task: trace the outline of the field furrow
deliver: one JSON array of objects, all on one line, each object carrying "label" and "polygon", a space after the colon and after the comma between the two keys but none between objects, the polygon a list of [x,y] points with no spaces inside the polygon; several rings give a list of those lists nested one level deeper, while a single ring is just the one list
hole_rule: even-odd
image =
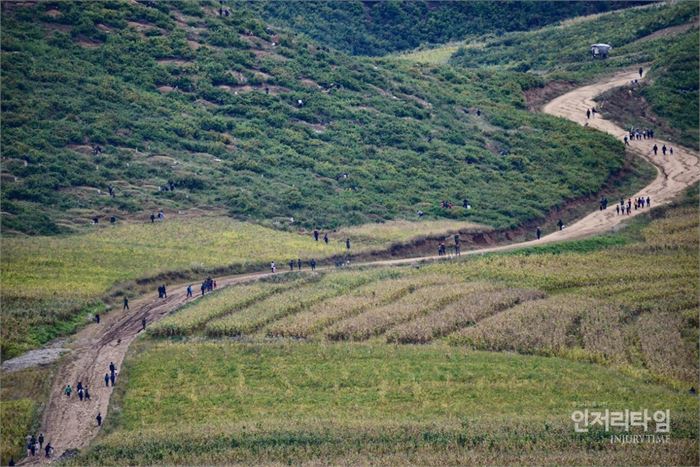
[{"label": "field furrow", "polygon": [[318,282],[303,285],[254,303],[238,312],[210,322],[205,326],[206,334],[211,337],[234,336],[253,333],[269,323],[295,313],[302,311],[319,302],[348,292],[373,280],[373,276],[361,273],[338,273],[325,275]]},{"label": "field furrow", "polygon": [[396,301],[380,307],[369,310],[354,317],[349,318],[340,322],[328,329],[325,333],[326,337],[331,340],[365,340],[373,336],[382,334],[393,325],[409,320],[443,307],[459,299],[472,290],[470,286],[464,283],[457,283],[453,282],[419,288]]},{"label": "field furrow", "polygon": [[460,299],[456,302],[434,312],[399,325],[389,330],[386,334],[387,341],[394,343],[427,343],[436,338],[447,335],[460,328],[473,325],[494,314],[524,302],[543,298],[545,294],[539,291],[519,289],[505,289],[485,283],[469,285],[474,290]]}]

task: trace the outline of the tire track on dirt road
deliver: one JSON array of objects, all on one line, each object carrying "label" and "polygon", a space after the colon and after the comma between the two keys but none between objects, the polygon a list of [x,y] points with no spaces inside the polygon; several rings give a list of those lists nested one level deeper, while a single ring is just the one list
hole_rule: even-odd
[{"label": "tire track on dirt road", "polygon": [[[113,311],[105,315],[101,324],[91,324],[75,334],[69,346],[71,352],[61,363],[52,386],[50,397],[43,419],[42,430],[55,449],[53,460],[69,449],[81,449],[86,447],[98,433],[95,418],[98,412],[107,415],[112,388],[100,385],[111,361],[120,369],[129,344],[140,334],[142,317],[152,323],[194,299],[186,299],[185,284],[171,287],[172,293],[165,299],[155,299],[150,296],[132,301],[133,312]],[[669,202],[689,186],[700,180],[700,168],[697,154],[689,149],[660,140],[631,141],[627,149],[652,163],[657,169],[657,178],[633,197],[650,196],[653,207]],[[543,111],[608,133],[621,140],[627,132],[613,123],[598,116],[587,121],[586,109],[596,106],[595,97],[610,89],[624,85],[639,76],[636,72],[625,71],[591,85],[578,88],[553,100],[544,107]],[[596,210],[563,230],[554,232],[537,240],[462,252],[466,255],[505,251],[580,238],[610,231],[624,221],[648,209],[633,211],[630,216],[616,215],[615,209],[609,208],[603,211]],[[89,385],[92,397],[90,402],[78,402],[75,395],[69,400],[61,391],[67,383],[74,385],[79,381]],[[270,272],[217,278],[220,287],[270,276]],[[362,263],[361,265],[398,265],[414,263],[418,261],[445,259],[445,257],[428,256],[417,258],[409,258]],[[651,147],[654,143],[674,147],[674,156],[652,156]],[[48,462],[41,455],[31,459],[24,459],[23,464]]]}]

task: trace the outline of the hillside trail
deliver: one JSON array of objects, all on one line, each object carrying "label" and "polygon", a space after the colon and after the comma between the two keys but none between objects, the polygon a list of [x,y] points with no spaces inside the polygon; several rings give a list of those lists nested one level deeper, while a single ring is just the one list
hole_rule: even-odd
[{"label": "hillside trail", "polygon": [[[151,295],[131,302],[131,311],[114,310],[104,316],[101,324],[88,325],[74,336],[68,346],[71,352],[62,361],[56,375],[43,419],[42,430],[55,449],[54,455],[50,461],[40,456],[24,460],[23,464],[51,462],[67,450],[85,448],[99,432],[95,418],[99,411],[106,419],[112,388],[104,385],[104,377],[111,361],[120,369],[129,345],[141,333],[141,320],[145,317],[150,324],[194,299],[186,299],[185,283],[171,287],[167,299],[158,299]],[[651,162],[658,170],[656,179],[633,197],[649,196],[653,207],[666,203],[700,178],[698,154],[674,144],[656,139],[631,142],[627,149]],[[595,97],[610,89],[623,85],[640,76],[635,72],[626,71],[604,79],[592,85],[578,88],[553,100],[544,107],[543,111],[608,133],[621,140],[627,132],[599,116],[586,120],[585,110],[596,106]],[[612,230],[624,221],[649,209],[632,210],[631,215],[616,215],[614,207],[617,201],[611,199],[612,208],[603,211],[597,210],[562,230],[545,235],[539,240],[531,240],[520,243],[467,251],[463,255],[505,251],[580,238]],[[79,380],[89,386],[92,400],[80,402],[74,393],[69,400],[62,392],[66,384],[76,385]],[[217,278],[219,288],[265,277],[272,273],[255,273]],[[425,260],[443,260],[447,257],[428,256],[426,257],[375,261],[355,265],[381,265],[388,266],[414,263]],[[665,144],[674,148],[674,156],[653,156],[651,150],[654,143],[660,146]],[[121,383],[117,373],[117,385]]]}]

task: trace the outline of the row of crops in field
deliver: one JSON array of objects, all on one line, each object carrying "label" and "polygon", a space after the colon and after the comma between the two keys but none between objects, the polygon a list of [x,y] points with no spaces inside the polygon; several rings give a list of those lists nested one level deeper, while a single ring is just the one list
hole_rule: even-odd
[{"label": "row of crops in field", "polygon": [[157,337],[202,335],[212,338],[243,337],[257,341],[292,338],[320,342],[346,341],[397,344],[429,344],[436,341],[477,350],[555,356],[610,365],[630,365],[662,378],[687,381],[696,375],[698,323],[697,318],[698,223],[692,207],[685,205],[655,212],[657,218],[637,226],[635,236],[611,246],[585,252],[561,247],[554,252],[540,251],[472,258],[462,261],[438,263],[419,268],[388,269],[384,268],[336,272],[298,274],[271,284],[261,282],[230,287],[199,300],[150,328],[149,333]]}]

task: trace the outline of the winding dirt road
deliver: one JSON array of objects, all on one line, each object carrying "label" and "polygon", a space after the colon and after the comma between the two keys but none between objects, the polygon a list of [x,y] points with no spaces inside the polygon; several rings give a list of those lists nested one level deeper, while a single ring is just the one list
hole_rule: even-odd
[{"label": "winding dirt road", "polygon": [[[67,450],[85,448],[98,433],[95,417],[99,411],[106,418],[112,389],[103,383],[111,361],[120,369],[129,344],[141,333],[141,320],[145,317],[149,323],[156,321],[186,303],[184,285],[172,287],[167,299],[157,299],[152,295],[131,302],[131,312],[113,311],[104,316],[102,323],[89,325],[75,335],[68,346],[70,352],[59,368],[44,415],[42,430],[55,449],[54,460]],[[641,140],[632,142],[627,149],[653,163],[659,171],[656,180],[632,197],[649,196],[653,207],[667,203],[687,187],[700,179],[698,154],[669,142]],[[536,245],[580,238],[609,231],[622,222],[646,210],[633,211],[630,216],[616,215],[612,199],[612,207],[604,211],[597,210],[564,229],[535,240],[514,244],[468,251],[462,254],[479,254],[489,252],[504,251]],[[571,120],[583,125],[587,123],[586,109],[596,106],[594,98],[607,90],[623,85],[638,77],[637,72],[623,72],[592,85],[579,88],[553,100],[543,108],[544,112]],[[75,394],[69,399],[61,392],[66,383],[74,386],[79,380],[88,385],[92,399],[86,402],[79,402]],[[626,131],[598,116],[588,121],[589,126],[608,133],[622,140]],[[267,276],[266,272],[217,279],[220,287]],[[366,265],[399,265],[425,260],[446,259],[431,256],[420,258],[411,258],[362,263]],[[674,148],[674,156],[653,156],[651,150],[654,142],[660,147],[665,144]],[[46,462],[40,455],[32,459],[24,459],[24,464]]]}]

